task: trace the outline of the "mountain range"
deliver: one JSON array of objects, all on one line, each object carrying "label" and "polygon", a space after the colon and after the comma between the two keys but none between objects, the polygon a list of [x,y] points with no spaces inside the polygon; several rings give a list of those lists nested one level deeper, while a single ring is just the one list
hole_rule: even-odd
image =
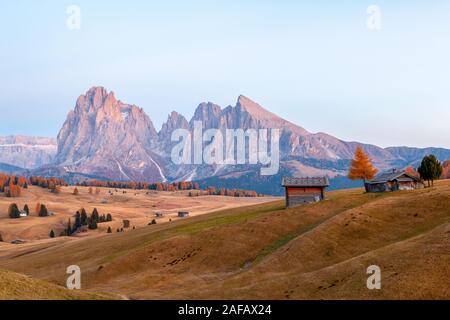
[{"label": "mountain range", "polygon": [[[149,181],[147,182],[194,180],[205,186],[210,185],[238,188],[255,189],[260,192],[274,194],[281,194],[280,181],[284,175],[303,176],[328,175],[331,179],[333,188],[342,188],[355,185],[344,177],[357,146],[361,146],[370,157],[375,165],[380,171],[396,168],[403,168],[410,165],[416,166],[425,155],[433,153],[441,160],[450,159],[450,150],[441,148],[419,148],[401,147],[381,148],[374,145],[344,141],[324,133],[311,133],[303,128],[272,113],[245,96],[239,96],[235,105],[224,108],[211,102],[200,103],[190,121],[175,111],[171,112],[158,133],[149,117],[140,107],[117,100],[113,92],[108,92],[104,87],[94,87],[77,99],[74,109],[70,111],[56,139],[14,136],[0,138],[0,170],[61,177],[73,182],[85,179],[98,179],[124,181]],[[171,160],[171,150],[176,143],[171,141],[172,132],[178,128],[193,130],[195,121],[201,121],[204,130],[211,129],[255,129],[276,128],[280,129],[280,169],[277,175],[263,177],[259,173],[260,165],[245,164],[241,165],[175,165]]]}]

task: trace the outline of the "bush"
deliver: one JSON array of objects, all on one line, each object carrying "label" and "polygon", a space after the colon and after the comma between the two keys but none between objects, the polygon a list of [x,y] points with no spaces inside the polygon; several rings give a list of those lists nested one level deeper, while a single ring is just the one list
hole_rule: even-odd
[{"label": "bush", "polygon": [[55,238],[55,234],[53,230],[54,229],[52,229],[49,234],[50,239],[51,238]]},{"label": "bush", "polygon": [[27,204],[25,204],[23,209],[27,214],[28,216],[30,213],[30,212],[29,208]]},{"label": "bush", "polygon": [[109,226],[107,230],[108,235],[109,234],[112,233],[112,230],[110,226]]}]

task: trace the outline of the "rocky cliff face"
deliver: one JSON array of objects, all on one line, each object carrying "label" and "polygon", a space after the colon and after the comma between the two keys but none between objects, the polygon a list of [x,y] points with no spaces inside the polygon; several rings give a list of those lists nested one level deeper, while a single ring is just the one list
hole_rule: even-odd
[{"label": "rocky cliff face", "polygon": [[107,92],[104,88],[96,87],[89,90],[86,94],[79,97],[74,110],[70,112],[58,136],[58,151],[54,164],[65,167],[68,172],[74,172],[97,176],[104,178],[119,180],[137,180],[156,181],[165,180],[163,170],[158,164],[158,155],[152,152],[152,147],[157,139],[157,134],[149,117],[139,108],[133,105],[126,104],[116,100],[113,92]]},{"label": "rocky cliff face", "polygon": [[0,137],[0,163],[1,163],[25,169],[34,169],[48,163],[52,162],[57,150],[56,139],[39,137],[17,136],[9,136],[5,137]]},{"label": "rocky cliff face", "polygon": [[[131,180],[152,182],[159,181],[199,180],[216,184],[225,180],[227,186],[241,187],[250,184],[278,185],[281,175],[308,176],[326,174],[332,178],[345,175],[357,146],[362,146],[380,170],[396,167],[398,168],[417,163],[427,153],[436,153],[441,160],[450,159],[450,150],[442,149],[423,149],[399,147],[385,149],[372,145],[344,141],[324,133],[311,133],[299,126],[275,115],[245,96],[239,96],[235,105],[223,108],[211,102],[199,104],[190,122],[177,112],[171,112],[159,132],[156,131],[149,117],[137,106],[124,103],[116,99],[113,93],[101,87],[94,87],[78,98],[74,110],[70,112],[58,136],[57,145],[57,154],[41,161],[41,164],[53,162],[35,172],[43,174],[82,178],[91,178],[127,181]],[[172,132],[177,129],[193,130],[195,121],[201,121],[204,130],[215,128],[223,130],[228,129],[280,129],[280,170],[277,176],[264,178],[259,176],[260,167],[253,165],[175,165],[170,158],[171,150],[177,142],[171,142]],[[8,161],[9,164],[21,166],[17,161]],[[343,185],[346,181],[338,181]]]}]

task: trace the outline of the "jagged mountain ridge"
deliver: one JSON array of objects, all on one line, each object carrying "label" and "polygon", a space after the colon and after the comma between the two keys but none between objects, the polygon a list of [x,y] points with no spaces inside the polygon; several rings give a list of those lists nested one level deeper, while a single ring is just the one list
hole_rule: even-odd
[{"label": "jagged mountain ridge", "polygon": [[74,110],[69,112],[67,119],[58,135],[58,149],[54,164],[65,168],[67,172],[78,173],[89,175],[94,175],[114,180],[166,180],[156,160],[157,156],[152,150],[153,143],[157,138],[157,133],[150,119],[140,107],[123,103],[115,98],[114,93],[100,87],[96,87],[89,90],[86,94],[79,97]]},{"label": "jagged mountain ridge", "polygon": [[57,144],[56,139],[52,138],[23,136],[9,136],[1,137],[0,135],[0,163],[12,166],[18,169],[20,168],[25,169],[34,169],[52,162],[57,152]]},{"label": "jagged mountain ridge", "polygon": [[[122,102],[116,99],[113,92],[108,92],[104,87],[93,87],[85,94],[79,97],[73,110],[69,112],[66,120],[58,135],[57,144],[57,152],[54,159],[34,172],[44,175],[56,175],[76,180],[91,178],[126,181],[132,180],[153,182],[160,181],[178,181],[182,180],[215,181],[224,180],[238,187],[251,176],[255,183],[265,183],[266,179],[258,177],[260,167],[256,165],[213,166],[203,165],[176,165],[171,162],[170,153],[176,142],[171,142],[171,135],[174,130],[182,128],[192,130],[195,121],[202,121],[204,131],[211,128],[226,129],[248,129],[277,128],[281,130],[280,143],[280,175],[308,176],[322,174],[326,174],[333,178],[345,174],[357,146],[362,146],[380,170],[416,164],[426,153],[435,152],[442,160],[450,159],[450,150],[433,148],[423,149],[402,147],[382,148],[372,145],[355,142],[346,142],[325,133],[311,133],[296,124],[278,117],[247,97],[239,96],[236,105],[223,108],[211,102],[205,102],[198,105],[190,121],[175,111],[171,112],[159,132],[156,131],[150,117],[139,107]],[[268,180],[281,178],[277,176]]]}]

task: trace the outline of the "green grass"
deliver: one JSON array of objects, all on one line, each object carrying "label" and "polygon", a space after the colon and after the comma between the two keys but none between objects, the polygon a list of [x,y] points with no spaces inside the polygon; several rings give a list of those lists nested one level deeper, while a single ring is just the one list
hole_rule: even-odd
[{"label": "green grass", "polygon": [[228,209],[209,214],[210,215],[199,216],[200,221],[193,222],[188,220],[181,225],[171,226],[168,224],[168,228],[148,234],[138,245],[128,249],[115,252],[115,253],[107,256],[101,263],[109,263],[113,261],[117,258],[122,257],[135,251],[146,247],[154,242],[163,240],[171,237],[183,235],[192,235],[212,228],[216,228],[221,226],[233,224],[258,218],[271,213],[285,209],[283,202],[278,201],[272,203],[240,208]]}]

